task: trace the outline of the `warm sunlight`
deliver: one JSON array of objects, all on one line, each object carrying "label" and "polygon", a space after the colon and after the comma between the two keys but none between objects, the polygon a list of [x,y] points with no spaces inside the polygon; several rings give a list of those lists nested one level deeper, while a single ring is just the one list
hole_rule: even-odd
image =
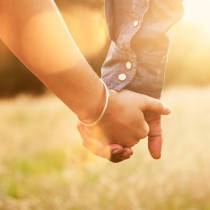
[{"label": "warm sunlight", "polygon": [[184,1],[185,9],[185,13],[184,20],[187,21],[198,24],[202,27],[204,27],[210,31],[210,1],[208,0],[186,0]]},{"label": "warm sunlight", "polygon": [[[0,210],[210,210],[210,0],[0,0]],[[172,110],[171,115],[165,116]]]}]

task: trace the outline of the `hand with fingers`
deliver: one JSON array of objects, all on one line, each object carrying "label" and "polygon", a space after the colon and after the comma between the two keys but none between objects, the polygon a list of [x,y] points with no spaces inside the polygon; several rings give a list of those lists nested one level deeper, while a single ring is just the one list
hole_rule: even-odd
[{"label": "hand with fingers", "polygon": [[[120,92],[111,92],[108,107],[104,116],[99,123],[95,126],[91,127],[87,127],[82,124],[78,124],[78,129],[84,142],[84,146],[92,152],[97,155],[110,160],[113,162],[119,162],[129,158],[133,153],[131,148],[135,145],[142,139],[148,136],[149,138],[149,148],[151,155],[155,158],[159,158],[160,154],[161,144],[161,132],[159,124],[161,115],[168,115],[170,112],[170,108],[157,99],[152,98],[148,96],[127,90],[123,90]],[[150,116],[148,113],[153,113],[154,115]]]},{"label": "hand with fingers", "polygon": [[130,148],[124,147],[118,144],[105,144],[105,145],[97,139],[93,138],[92,135],[93,135],[90,130],[83,125],[82,124],[78,124],[78,129],[83,140],[83,144],[88,150],[94,154],[103,158],[108,159],[112,162],[117,163],[130,158],[133,153],[132,149]]}]

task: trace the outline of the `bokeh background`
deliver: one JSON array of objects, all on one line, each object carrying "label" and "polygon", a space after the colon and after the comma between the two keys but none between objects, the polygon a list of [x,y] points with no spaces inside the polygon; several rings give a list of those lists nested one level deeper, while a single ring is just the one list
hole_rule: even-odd
[{"label": "bokeh background", "polygon": [[[128,161],[117,165],[108,162],[92,155],[81,146],[81,140],[76,128],[77,118],[52,94],[0,43],[0,181],[0,210],[112,210],[120,209],[125,210],[210,210],[210,165],[210,136],[209,132],[210,124],[210,23],[210,2],[206,0],[185,0],[185,16],[173,29],[170,34],[172,42],[167,70],[163,99],[171,105],[174,113],[163,121],[164,126],[165,142],[163,156],[159,162],[151,159],[147,151],[146,140],[141,142],[135,149],[135,156]],[[104,17],[104,0],[56,0],[68,26],[81,50],[98,74],[109,45],[109,41],[106,23]]]}]

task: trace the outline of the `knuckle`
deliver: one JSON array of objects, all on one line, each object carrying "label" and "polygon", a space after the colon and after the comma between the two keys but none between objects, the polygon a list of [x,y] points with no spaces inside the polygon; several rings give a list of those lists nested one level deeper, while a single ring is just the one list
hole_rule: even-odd
[{"label": "knuckle", "polygon": [[163,105],[161,101],[156,99],[157,106],[161,109],[163,108]]},{"label": "knuckle", "polygon": [[138,136],[141,140],[142,139],[148,136],[149,134],[149,127],[146,125],[144,125],[144,127],[143,125],[141,129],[139,129]]},{"label": "knuckle", "polygon": [[148,106],[148,100],[147,99],[143,99],[142,101],[142,105],[140,106],[142,106],[142,110],[146,110]]},{"label": "knuckle", "polygon": [[148,135],[148,133],[143,133],[141,138],[143,139],[147,137]]},{"label": "knuckle", "polygon": [[163,112],[164,108],[164,107],[163,103],[159,100],[158,99],[156,103],[157,109],[160,111],[158,112]]},{"label": "knuckle", "polygon": [[148,134],[150,130],[149,126],[146,122],[143,127],[143,131]]},{"label": "knuckle", "polygon": [[138,138],[142,139],[146,138],[148,135],[149,134],[145,132],[145,133],[142,132],[141,136]]},{"label": "knuckle", "polygon": [[141,139],[137,138],[135,139],[130,141],[127,145],[127,147],[132,147],[136,145],[136,143],[137,145],[140,140]]}]

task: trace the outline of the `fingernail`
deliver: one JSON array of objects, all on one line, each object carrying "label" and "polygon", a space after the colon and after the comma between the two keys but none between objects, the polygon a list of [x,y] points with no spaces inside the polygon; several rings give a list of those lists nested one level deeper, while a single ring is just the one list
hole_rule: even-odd
[{"label": "fingernail", "polygon": [[112,152],[113,156],[114,155],[121,153],[121,149],[114,149]]},{"label": "fingernail", "polygon": [[164,106],[164,108],[167,113],[171,113],[172,112],[172,108],[165,104],[163,104]]}]

